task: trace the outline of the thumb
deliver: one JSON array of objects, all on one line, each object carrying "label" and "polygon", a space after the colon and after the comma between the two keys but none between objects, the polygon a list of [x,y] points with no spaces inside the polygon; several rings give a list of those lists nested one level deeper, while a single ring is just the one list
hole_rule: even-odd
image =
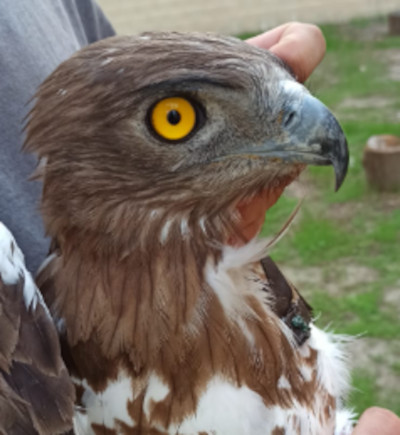
[{"label": "thumb", "polygon": [[400,435],[400,420],[393,412],[382,408],[374,407],[366,410],[362,415],[352,435]]}]

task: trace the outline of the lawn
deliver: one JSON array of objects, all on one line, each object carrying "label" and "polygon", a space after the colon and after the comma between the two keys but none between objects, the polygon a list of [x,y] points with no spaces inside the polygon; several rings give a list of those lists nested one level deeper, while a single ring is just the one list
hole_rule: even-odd
[{"label": "lawn", "polygon": [[306,196],[299,216],[287,235],[273,251],[272,256],[312,304],[320,326],[341,333],[361,336],[350,347],[354,369],[353,386],[350,403],[358,413],[372,404],[386,407],[400,414],[400,193],[379,194],[370,189],[366,182],[362,162],[363,149],[368,138],[372,135],[381,133],[400,135],[400,37],[388,37],[385,18],[378,19],[354,21],[346,24],[322,26],[327,42],[327,56],[307,84],[310,90],[336,113],[348,139],[351,156],[349,172],[344,184],[338,193],[333,192],[334,179],[332,170],[325,168],[311,168],[280,200],[276,207],[268,212],[263,231],[266,236],[277,230],[305,192]]}]

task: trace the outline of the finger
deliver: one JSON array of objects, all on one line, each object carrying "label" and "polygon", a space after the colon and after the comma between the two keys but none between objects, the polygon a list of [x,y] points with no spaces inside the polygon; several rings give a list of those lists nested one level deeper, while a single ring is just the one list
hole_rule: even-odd
[{"label": "finger", "polygon": [[286,29],[292,24],[290,22],[285,24],[281,25],[254,37],[247,39],[247,42],[260,48],[269,49],[274,45],[278,43]]},{"label": "finger", "polygon": [[297,78],[300,82],[304,82],[310,75],[323,58],[326,48],[326,43],[323,35],[320,29],[316,26],[311,24],[299,23],[294,22],[280,26],[272,31],[263,34],[249,40],[248,42],[262,48],[266,48],[286,62],[291,67]]},{"label": "finger", "polygon": [[352,435],[400,435],[400,420],[393,412],[382,408],[374,407],[366,410],[362,415]]}]

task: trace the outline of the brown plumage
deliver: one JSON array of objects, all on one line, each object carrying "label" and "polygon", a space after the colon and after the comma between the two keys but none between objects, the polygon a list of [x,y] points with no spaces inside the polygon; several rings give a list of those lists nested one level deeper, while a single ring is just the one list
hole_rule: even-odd
[{"label": "brown plumage", "polygon": [[18,435],[57,434],[66,433],[71,427],[73,412],[74,391],[73,386],[61,356],[57,333],[50,316],[24,264],[22,254],[16,245],[15,240],[0,221],[0,389],[0,435]]},{"label": "brown plumage", "polygon": [[[47,231],[54,241],[53,255],[38,277],[39,286],[54,318],[64,326],[60,331],[64,358],[76,382],[79,406],[76,425],[77,433],[218,433],[259,434],[278,432],[282,424],[289,433],[332,433],[342,392],[321,381],[319,347],[310,343],[308,309],[293,289],[285,283],[286,310],[277,305],[280,295],[260,262],[265,244],[245,240],[240,229],[238,206],[258,194],[276,198],[308,163],[334,164],[339,185],[348,166],[345,138],[331,114],[299,85],[285,66],[271,54],[234,39],[200,34],[147,34],[140,37],[117,37],[89,46],[59,67],[40,87],[28,126],[26,148],[37,153],[45,162],[40,171],[44,181],[42,211]],[[196,123],[181,140],[164,139],[154,125],[154,107],[169,97],[184,99],[193,108]],[[218,396],[221,387],[234,416],[240,416],[240,428],[228,412],[220,412]],[[249,395],[260,406],[240,415]],[[170,114],[166,114],[168,124],[179,124],[184,112]],[[311,420],[303,421],[305,412],[313,414]],[[231,237],[242,242],[230,247]],[[343,374],[340,358],[336,358],[339,372]],[[208,417],[215,404],[215,417]],[[301,338],[295,329],[304,328]],[[300,327],[292,320],[297,314]]]}]

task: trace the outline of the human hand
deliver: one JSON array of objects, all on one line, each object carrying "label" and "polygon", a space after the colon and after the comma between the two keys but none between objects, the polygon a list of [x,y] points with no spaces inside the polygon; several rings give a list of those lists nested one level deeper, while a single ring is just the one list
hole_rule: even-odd
[{"label": "human hand", "polygon": [[321,31],[317,26],[310,24],[294,22],[290,22],[277,27],[271,30],[247,40],[247,42],[258,47],[267,49],[285,61],[291,67],[299,82],[304,82],[323,59],[326,48],[326,44],[325,39]]},{"label": "human hand", "polygon": [[366,410],[362,415],[357,425],[352,434],[353,435],[400,435],[400,418],[390,411],[382,408],[374,407]]}]

